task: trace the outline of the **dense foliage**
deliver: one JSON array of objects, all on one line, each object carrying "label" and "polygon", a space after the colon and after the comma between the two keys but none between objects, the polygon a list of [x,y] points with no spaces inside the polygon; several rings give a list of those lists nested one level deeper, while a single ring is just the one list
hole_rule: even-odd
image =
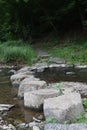
[{"label": "dense foliage", "polygon": [[44,33],[53,31],[56,32],[63,31],[75,29],[86,30],[87,20],[86,16],[87,14],[87,0],[54,0],[13,0],[0,0],[0,40],[4,40],[22,38],[26,40],[32,37],[37,37]]}]

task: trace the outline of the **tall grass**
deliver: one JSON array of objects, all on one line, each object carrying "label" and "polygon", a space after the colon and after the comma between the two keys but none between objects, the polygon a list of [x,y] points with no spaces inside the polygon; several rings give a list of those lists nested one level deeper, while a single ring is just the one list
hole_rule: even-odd
[{"label": "tall grass", "polygon": [[20,62],[18,63],[24,62],[28,64],[32,64],[33,58],[37,56],[36,55],[34,51],[31,47],[31,46],[25,43],[22,43],[24,42],[20,40],[18,41],[10,41],[3,43],[0,44],[0,61],[7,63],[10,62]]},{"label": "tall grass", "polygon": [[66,59],[66,61],[68,61],[74,64],[76,63],[87,64],[87,42],[80,44],[71,44],[73,45],[67,44],[67,46],[64,46],[58,47],[55,49],[49,49],[49,53],[50,52],[52,56],[56,57],[60,57]]}]

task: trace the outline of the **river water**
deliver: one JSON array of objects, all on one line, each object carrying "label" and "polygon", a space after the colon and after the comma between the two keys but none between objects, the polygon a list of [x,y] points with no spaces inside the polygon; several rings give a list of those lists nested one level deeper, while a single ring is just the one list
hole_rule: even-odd
[{"label": "river water", "polygon": [[34,75],[36,75],[36,77],[38,77],[43,80],[44,80],[48,83],[59,82],[65,81],[74,82],[80,82],[87,83],[87,68],[81,68],[83,69],[79,68],[72,67],[66,68],[61,68],[63,67],[57,68],[55,67],[53,68],[49,69],[51,68],[46,68],[42,74],[42,72],[38,72]]},{"label": "river water", "polygon": [[23,101],[18,99],[13,87],[12,86],[10,80],[10,78],[9,69],[2,69],[0,72],[0,104],[11,104],[15,105],[12,109],[8,111],[6,117],[3,118],[7,118],[4,120],[6,120],[10,123],[17,124],[17,123],[28,122],[32,121],[32,117],[37,117],[41,114],[43,113],[41,112],[37,112],[33,110],[30,110],[26,108],[24,108],[23,103]]},{"label": "river water", "polygon": [[[6,118],[6,120],[10,123],[16,124],[17,123],[28,122],[32,121],[32,117],[36,117],[37,118],[40,114],[41,116],[42,112],[38,112],[33,110],[30,110],[26,108],[24,108],[23,101],[18,99],[14,89],[11,84],[10,79],[9,69],[1,69],[0,74],[0,104],[11,104],[16,105],[9,111],[8,112]],[[59,68],[59,70],[56,68],[52,68],[54,69],[44,69],[46,70],[42,73],[36,73],[35,76],[48,82],[49,83],[63,81],[72,81],[76,82],[76,81],[80,82],[84,82],[87,83],[87,69],[72,69],[74,68],[63,69]]]}]

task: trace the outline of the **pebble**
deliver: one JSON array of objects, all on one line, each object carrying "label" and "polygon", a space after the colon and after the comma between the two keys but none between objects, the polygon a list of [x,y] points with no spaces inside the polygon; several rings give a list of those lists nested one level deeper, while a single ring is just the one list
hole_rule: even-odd
[{"label": "pebble", "polygon": [[34,121],[32,122],[30,122],[29,125],[30,127],[37,126],[39,124]]},{"label": "pebble", "polygon": [[42,120],[44,119],[43,115],[39,115],[37,118],[37,119]]},{"label": "pebble", "polygon": [[40,122],[42,121],[38,119],[34,117],[33,116],[33,121]]},{"label": "pebble", "polygon": [[22,129],[25,128],[29,127],[29,124],[25,123],[20,123],[22,124],[18,124],[17,127]]},{"label": "pebble", "polygon": [[39,127],[35,126],[33,126],[33,130],[40,130]]}]

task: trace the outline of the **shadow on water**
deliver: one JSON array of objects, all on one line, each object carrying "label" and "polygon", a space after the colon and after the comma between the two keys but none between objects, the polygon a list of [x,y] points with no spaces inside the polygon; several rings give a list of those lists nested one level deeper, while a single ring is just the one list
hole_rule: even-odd
[{"label": "shadow on water", "polygon": [[32,121],[32,118],[33,116],[36,117],[38,116],[43,113],[39,112],[38,112],[31,110],[30,110],[26,108],[24,108],[23,103],[23,101],[22,100],[18,100],[17,95],[15,93],[10,81],[10,74],[8,72],[10,71],[7,69],[3,69],[0,73],[0,104],[14,104],[15,106],[9,111],[8,112],[7,117],[6,115],[6,120],[10,123],[16,124],[14,123],[28,122]]}]

